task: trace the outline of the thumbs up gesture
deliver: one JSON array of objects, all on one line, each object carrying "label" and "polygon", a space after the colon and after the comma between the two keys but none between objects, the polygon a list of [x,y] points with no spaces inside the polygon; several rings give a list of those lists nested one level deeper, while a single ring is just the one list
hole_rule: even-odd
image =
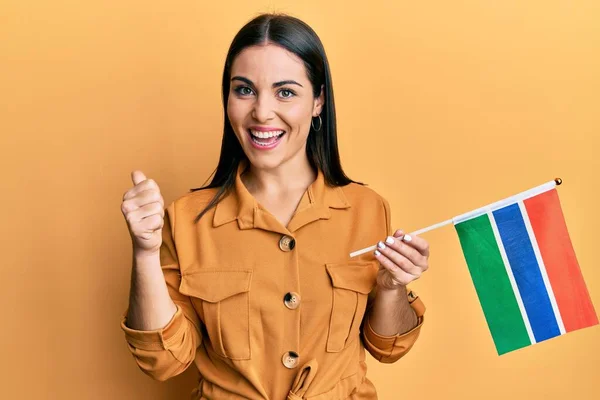
[{"label": "thumbs up gesture", "polygon": [[124,194],[121,210],[127,222],[128,227],[133,244],[134,254],[138,255],[143,254],[145,255],[158,254],[162,241],[162,230],[164,222],[164,201],[157,183],[151,179],[147,179],[143,172],[136,170],[131,173],[131,178],[134,186]]}]

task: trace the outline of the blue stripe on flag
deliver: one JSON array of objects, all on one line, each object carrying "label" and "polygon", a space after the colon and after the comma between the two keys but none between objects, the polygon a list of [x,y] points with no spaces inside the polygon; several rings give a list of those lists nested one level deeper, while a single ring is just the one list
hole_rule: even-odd
[{"label": "blue stripe on flag", "polygon": [[542,341],[560,335],[560,332],[546,288],[544,283],[526,227],[518,204],[512,204],[493,212],[501,239],[525,308],[536,342]]}]

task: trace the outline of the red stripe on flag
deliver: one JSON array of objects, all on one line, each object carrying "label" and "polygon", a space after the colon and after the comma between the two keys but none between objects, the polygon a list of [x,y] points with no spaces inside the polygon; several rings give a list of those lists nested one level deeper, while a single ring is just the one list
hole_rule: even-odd
[{"label": "red stripe on flag", "polygon": [[598,319],[585,284],[568,232],[557,191],[555,188],[524,201],[548,276],[563,322],[566,332],[587,327],[598,324]]}]

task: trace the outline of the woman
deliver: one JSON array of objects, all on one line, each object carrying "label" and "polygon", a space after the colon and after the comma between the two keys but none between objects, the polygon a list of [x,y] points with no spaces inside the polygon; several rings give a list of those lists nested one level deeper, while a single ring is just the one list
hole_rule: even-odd
[{"label": "woman", "polygon": [[[328,62],[321,42],[310,26],[291,16],[264,14],[247,23],[234,38],[226,59],[223,77],[224,132],[219,163],[211,183],[172,202],[166,209],[157,184],[137,170],[131,174],[135,186],[125,193],[122,208],[133,240],[134,258],[129,307],[121,323],[130,349],[142,371],[161,381],[179,374],[194,362],[200,373],[200,381],[193,393],[193,399],[377,399],[376,390],[366,377],[365,348],[381,362],[395,362],[411,348],[418,336],[423,320],[424,305],[405,286],[427,270],[428,244],[424,239],[391,231],[389,203],[371,189],[349,179],[341,168],[337,146],[334,98]],[[377,252],[350,259],[349,252],[380,241]]]}]

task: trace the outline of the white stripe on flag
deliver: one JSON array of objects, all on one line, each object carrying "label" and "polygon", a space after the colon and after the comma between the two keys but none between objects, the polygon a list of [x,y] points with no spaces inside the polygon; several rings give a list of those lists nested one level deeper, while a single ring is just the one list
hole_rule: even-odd
[{"label": "white stripe on flag", "polygon": [[499,201],[454,217],[453,221],[455,225],[461,222],[477,217],[504,207],[508,205],[540,194],[553,189],[557,186],[554,180],[546,183],[522,192]]},{"label": "white stripe on flag", "polygon": [[487,214],[491,224],[497,244],[501,254],[505,268],[507,272],[513,291],[521,313],[531,344],[535,344],[536,342],[521,296],[508,259],[506,253],[504,246],[501,239],[495,219],[492,212],[488,212]]},{"label": "white stripe on flag", "polygon": [[561,335],[565,334],[565,330],[561,315],[557,305],[556,299],[552,289],[542,257],[539,248],[527,211],[523,202],[519,200],[518,204],[531,242],[540,271],[553,309],[554,313]]}]

